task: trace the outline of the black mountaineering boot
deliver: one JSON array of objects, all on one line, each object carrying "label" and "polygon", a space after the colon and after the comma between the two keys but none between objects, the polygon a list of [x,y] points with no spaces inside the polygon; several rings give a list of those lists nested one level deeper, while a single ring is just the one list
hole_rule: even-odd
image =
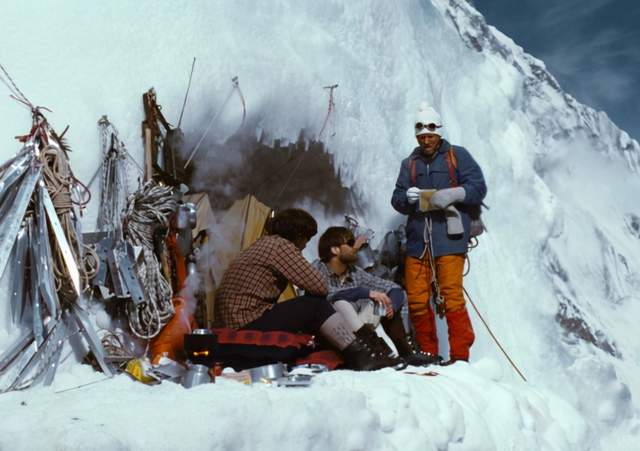
[{"label": "black mountaineering boot", "polygon": [[422,351],[417,343],[412,339],[411,335],[405,332],[404,326],[399,311],[391,318],[382,318],[381,323],[385,331],[394,344],[400,356],[406,361],[408,365],[419,366],[426,366],[439,363],[440,357]]},{"label": "black mountaineering boot", "polygon": [[359,330],[355,332],[356,337],[360,338],[364,341],[376,352],[382,357],[393,363],[390,366],[397,370],[401,370],[407,367],[407,363],[403,358],[394,356],[393,351],[387,344],[382,337],[378,335],[372,325],[368,324],[364,324]]},{"label": "black mountaineering boot", "polygon": [[356,339],[344,349],[341,352],[345,360],[346,366],[349,369],[360,371],[372,371],[387,367],[393,366],[394,362],[381,355],[376,351],[370,348],[368,344],[360,338],[356,337]]},{"label": "black mountaineering boot", "polygon": [[420,366],[439,365],[442,360],[442,357],[426,352],[424,352],[410,334],[406,334],[405,340],[409,347],[409,351],[404,355],[399,351],[400,355],[407,361],[409,365]]}]

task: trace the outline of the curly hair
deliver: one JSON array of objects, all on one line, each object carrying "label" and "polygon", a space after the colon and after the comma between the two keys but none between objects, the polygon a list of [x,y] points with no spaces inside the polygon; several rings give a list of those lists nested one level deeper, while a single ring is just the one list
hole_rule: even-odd
[{"label": "curly hair", "polygon": [[317,233],[317,222],[306,210],[292,208],[283,210],[270,219],[265,226],[267,233],[279,236],[293,242],[298,239],[303,238],[308,240]]}]

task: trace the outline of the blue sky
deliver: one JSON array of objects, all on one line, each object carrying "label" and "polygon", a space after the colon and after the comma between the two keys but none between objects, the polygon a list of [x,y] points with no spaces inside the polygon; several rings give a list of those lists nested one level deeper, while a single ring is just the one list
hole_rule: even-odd
[{"label": "blue sky", "polygon": [[640,0],[472,0],[473,4],[485,17],[488,22],[510,37],[527,52],[544,61],[550,71],[559,81],[563,89],[585,104],[606,112],[619,127],[627,131],[634,138],[640,140]]}]

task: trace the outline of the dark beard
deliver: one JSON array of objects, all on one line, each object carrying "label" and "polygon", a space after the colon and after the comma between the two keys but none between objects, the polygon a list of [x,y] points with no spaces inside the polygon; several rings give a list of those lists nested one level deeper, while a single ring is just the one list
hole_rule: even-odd
[{"label": "dark beard", "polygon": [[357,253],[352,254],[354,255],[341,255],[339,258],[340,261],[345,264],[349,265],[355,263],[357,260]]}]

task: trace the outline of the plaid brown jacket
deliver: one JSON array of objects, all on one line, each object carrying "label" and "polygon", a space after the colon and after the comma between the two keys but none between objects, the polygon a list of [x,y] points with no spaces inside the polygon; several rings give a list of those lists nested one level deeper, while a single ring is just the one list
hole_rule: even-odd
[{"label": "plaid brown jacket", "polygon": [[280,294],[286,288],[288,281],[305,290],[307,294],[326,296],[328,291],[324,277],[308,263],[293,243],[279,236],[272,235],[262,237],[239,255],[224,273],[221,283],[216,293],[215,324],[219,327],[240,328],[257,319],[275,304]]}]

